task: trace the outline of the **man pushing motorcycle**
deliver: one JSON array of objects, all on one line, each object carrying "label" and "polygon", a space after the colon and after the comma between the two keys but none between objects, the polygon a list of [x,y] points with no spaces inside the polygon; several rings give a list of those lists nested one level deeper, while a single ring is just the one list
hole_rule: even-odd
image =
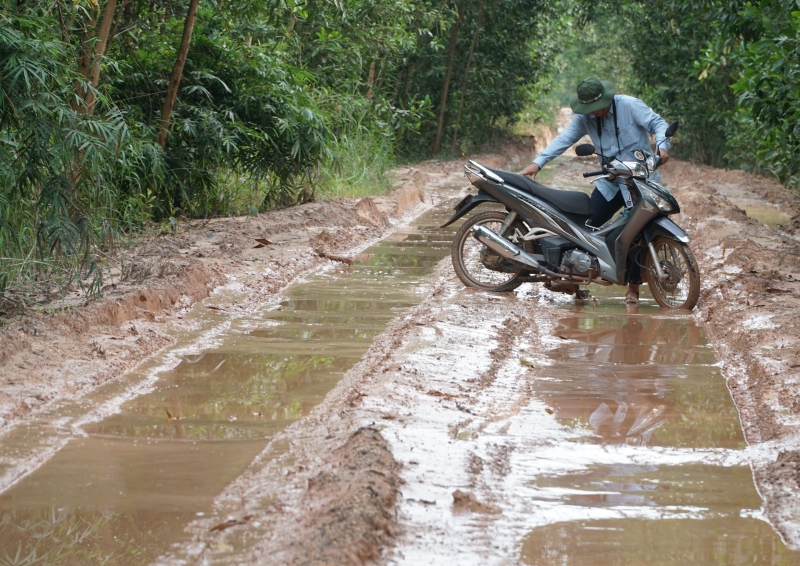
[{"label": "man pushing motorcycle", "polygon": [[[611,82],[592,77],[584,80],[577,87],[576,94],[571,97],[570,104],[575,116],[567,128],[556,137],[521,173],[535,179],[537,173],[550,161],[578,142],[583,136],[589,135],[600,156],[611,156],[640,149],[650,148],[649,134],[654,134],[662,165],[668,161],[669,140],[665,135],[668,124],[641,100],[627,95],[616,95],[615,85]],[[630,194],[624,183],[618,183],[599,178],[591,197],[593,213],[589,223],[596,227],[603,225],[624,205],[628,210],[633,204]],[[634,264],[626,296],[626,303],[638,303],[641,278],[639,266]],[[655,181],[661,182],[657,170],[650,178]]]}]

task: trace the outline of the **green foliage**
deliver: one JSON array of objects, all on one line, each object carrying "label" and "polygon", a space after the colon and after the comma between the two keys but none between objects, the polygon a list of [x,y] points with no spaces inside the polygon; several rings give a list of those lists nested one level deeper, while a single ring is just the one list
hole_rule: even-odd
[{"label": "green foliage", "polygon": [[[584,74],[585,63],[622,84],[633,94],[641,97],[668,119],[680,119],[682,124],[674,149],[674,154],[714,165],[743,167],[776,175],[783,182],[800,189],[800,131],[798,110],[800,66],[800,4],[795,0],[697,0],[689,2],[674,0],[631,1],[619,3],[587,1],[580,11],[587,39],[580,39],[568,52]],[[606,65],[619,50],[629,53],[630,59],[611,66]],[[587,43],[593,55],[584,57]],[[620,72],[615,78],[608,74],[615,68]]]},{"label": "green foliage", "polygon": [[[534,92],[539,100],[548,91],[562,32],[560,4],[536,0],[343,0],[277,0],[200,6],[164,146],[158,144],[158,130],[167,87],[183,33],[188,3],[171,0],[156,3],[118,2],[106,44],[99,36],[107,4],[88,0],[5,2],[0,18],[0,289],[8,297],[26,289],[43,298],[76,286],[94,294],[102,288],[101,251],[147,225],[181,217],[241,214],[313,200],[316,196],[353,196],[385,191],[390,185],[387,173],[397,155],[408,158],[430,154],[447,67],[452,71],[444,121],[445,147],[467,151],[513,123]],[[448,57],[447,47],[461,7],[455,58]],[[525,28],[524,35],[507,33],[510,26]]]},{"label": "green foliage", "polygon": [[737,97],[737,107],[733,116],[735,134],[730,141],[732,153],[743,163],[774,173],[781,181],[800,189],[800,85],[800,6],[795,2],[763,2],[758,5],[745,4],[739,14],[738,27],[747,29],[734,53],[739,71],[733,89]]}]

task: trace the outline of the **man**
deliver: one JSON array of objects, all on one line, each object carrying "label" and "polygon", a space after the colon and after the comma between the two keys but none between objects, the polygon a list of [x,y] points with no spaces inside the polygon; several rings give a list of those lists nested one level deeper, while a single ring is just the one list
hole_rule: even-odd
[{"label": "man", "polygon": [[[576,115],[568,127],[553,140],[521,173],[534,178],[544,165],[576,143],[585,135],[589,135],[598,153],[607,156],[615,156],[621,153],[650,147],[649,134],[654,134],[663,165],[668,161],[669,140],[664,136],[668,124],[641,100],[627,95],[617,95],[614,83],[592,77],[581,82],[571,99],[570,106]],[[591,196],[593,215],[589,222],[592,226],[599,227],[609,220],[623,205],[629,208],[633,205],[626,185],[599,179]],[[639,300],[639,286],[641,282],[638,264],[631,271],[630,283],[626,295],[626,303],[637,304]],[[656,172],[651,178],[659,183],[660,178]]]}]

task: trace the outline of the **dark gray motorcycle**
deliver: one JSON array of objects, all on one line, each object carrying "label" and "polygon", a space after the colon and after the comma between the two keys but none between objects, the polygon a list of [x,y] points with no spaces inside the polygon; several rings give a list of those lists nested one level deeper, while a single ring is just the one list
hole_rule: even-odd
[{"label": "dark gray motorcycle", "polygon": [[[632,267],[638,265],[653,296],[661,307],[692,310],[698,301],[700,287],[699,272],[696,261],[688,245],[690,237],[668,217],[681,212],[677,201],[667,188],[649,179],[661,163],[661,156],[642,150],[610,157],[599,156],[602,169],[582,174],[625,183],[634,202],[632,208],[599,227],[587,225],[592,213],[589,195],[583,192],[552,189],[519,174],[489,168],[470,160],[465,167],[466,175],[479,193],[465,197],[456,207],[456,212],[443,226],[448,226],[480,205],[489,204],[494,209],[476,214],[467,220],[458,231],[453,242],[452,259],[456,273],[465,285],[491,291],[511,291],[524,282],[542,282],[553,289],[574,288],[578,298],[588,298],[588,290],[578,288],[592,284],[611,285],[628,285]],[[592,144],[581,144],[575,150],[579,156],[595,155],[595,149]],[[673,121],[666,134],[669,138],[677,131],[678,123]],[[505,210],[497,210],[499,203]]]}]

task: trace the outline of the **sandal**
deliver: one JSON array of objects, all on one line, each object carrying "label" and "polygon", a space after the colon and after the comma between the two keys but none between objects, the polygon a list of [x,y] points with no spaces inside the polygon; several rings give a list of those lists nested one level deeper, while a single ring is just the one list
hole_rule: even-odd
[{"label": "sandal", "polygon": [[626,293],[625,304],[639,305],[639,295],[637,291],[635,294],[629,291],[630,292]]}]

